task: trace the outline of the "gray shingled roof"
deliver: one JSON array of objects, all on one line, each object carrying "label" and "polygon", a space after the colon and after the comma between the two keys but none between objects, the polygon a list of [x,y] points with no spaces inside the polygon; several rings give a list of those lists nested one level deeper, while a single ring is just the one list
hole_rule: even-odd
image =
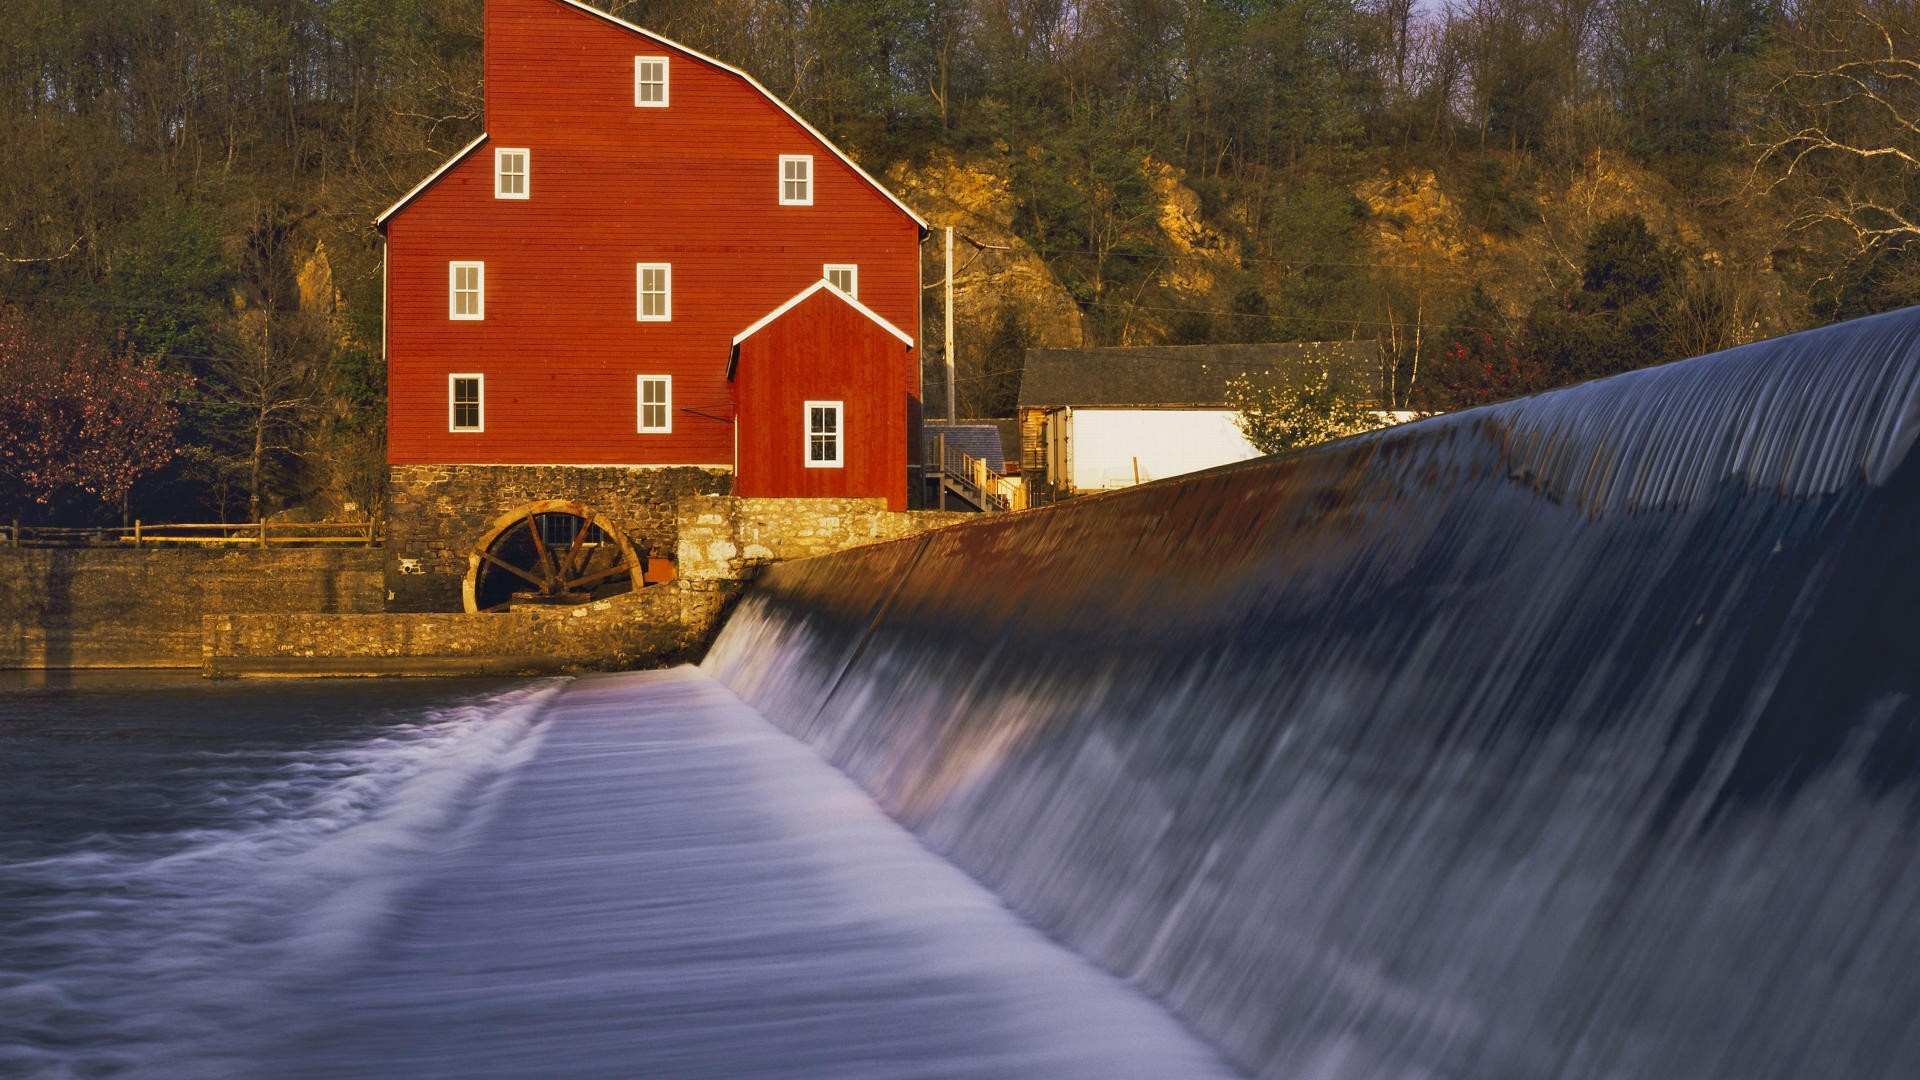
[{"label": "gray shingled roof", "polygon": [[985,460],[989,468],[1004,475],[1007,471],[1002,439],[999,429],[993,421],[951,423],[929,422],[925,424],[923,442],[928,462],[933,461],[935,435],[945,435],[949,446],[977,459]]},{"label": "gray shingled roof", "polygon": [[[1003,417],[999,418],[963,418],[957,422],[963,425],[975,425],[990,426],[998,429],[1003,457],[1008,467],[1004,472],[1009,475],[1019,471],[1022,448],[1019,419]],[[939,425],[944,421],[927,421],[933,425]]]},{"label": "gray shingled roof", "polygon": [[1354,385],[1375,389],[1379,381],[1380,348],[1374,342],[1330,342],[1027,350],[1018,401],[1020,406],[1131,407],[1226,407],[1225,383],[1241,375],[1275,374],[1282,378],[1311,368],[1316,375],[1324,364],[1334,362]]}]

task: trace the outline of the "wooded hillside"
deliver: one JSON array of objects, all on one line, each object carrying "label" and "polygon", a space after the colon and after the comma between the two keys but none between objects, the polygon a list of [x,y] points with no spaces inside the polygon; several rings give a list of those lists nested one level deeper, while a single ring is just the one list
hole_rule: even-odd
[{"label": "wooded hillside", "polygon": [[[985,416],[1009,409],[1024,345],[1378,338],[1394,362],[1382,379],[1396,402],[1451,408],[1909,303],[1920,279],[1920,20],[1913,4],[1868,0],[1441,0],[615,0],[608,10],[750,70],[932,219],[961,229],[961,411]],[[298,507],[325,514],[378,505],[383,478],[378,212],[480,131],[480,0],[9,0],[0,35],[0,305],[0,502],[31,518],[253,516]],[[27,466],[47,448],[114,429],[76,409],[70,436],[49,427],[50,401],[116,394],[141,434],[140,453],[96,455],[99,476]],[[939,313],[930,302],[927,399],[939,410]],[[177,418],[170,461],[154,439],[160,395]]]}]

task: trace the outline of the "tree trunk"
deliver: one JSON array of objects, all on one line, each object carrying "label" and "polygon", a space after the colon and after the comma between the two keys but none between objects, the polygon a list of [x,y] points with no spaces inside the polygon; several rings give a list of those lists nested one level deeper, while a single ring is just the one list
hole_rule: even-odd
[{"label": "tree trunk", "polygon": [[262,409],[256,416],[254,427],[254,442],[251,460],[249,491],[249,511],[250,519],[257,522],[261,520],[261,501],[260,497],[264,451],[264,439],[268,418],[266,410]]}]

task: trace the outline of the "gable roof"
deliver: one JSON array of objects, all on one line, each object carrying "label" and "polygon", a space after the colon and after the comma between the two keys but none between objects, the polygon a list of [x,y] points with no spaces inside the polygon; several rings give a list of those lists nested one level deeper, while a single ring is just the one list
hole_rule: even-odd
[{"label": "gable roof", "polygon": [[1351,384],[1371,390],[1377,385],[1380,350],[1374,342],[1325,342],[1074,349],[1027,349],[1018,400],[1020,406],[1227,408],[1226,383],[1239,376],[1276,376],[1286,380],[1310,373],[1316,377],[1328,366]]},{"label": "gable roof", "polygon": [[[792,119],[871,187],[914,221],[923,234],[929,230],[929,223],[847,155],[822,133],[747,72],[578,0],[555,0],[560,3],[599,18],[659,44],[678,51],[737,77]],[[483,135],[409,192],[376,219],[375,225],[379,226],[419,195],[486,140],[487,136]]]},{"label": "gable roof", "polygon": [[430,187],[487,141],[489,136],[483,132],[479,137],[455,154],[447,161],[415,186],[375,219],[374,223],[377,228],[384,230],[387,220]]},{"label": "gable roof", "polygon": [[735,336],[732,342],[732,351],[727,370],[727,379],[732,380],[738,360],[739,347],[744,341],[768,326],[816,293],[825,290],[847,304],[899,340],[910,350],[915,346],[913,338],[848,293],[822,278],[777,307]]}]

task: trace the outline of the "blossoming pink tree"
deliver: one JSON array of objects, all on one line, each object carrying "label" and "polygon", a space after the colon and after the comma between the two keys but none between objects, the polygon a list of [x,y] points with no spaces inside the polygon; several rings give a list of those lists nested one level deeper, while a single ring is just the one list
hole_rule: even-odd
[{"label": "blossoming pink tree", "polygon": [[185,378],[162,370],[157,361],[107,349],[95,338],[84,335],[62,343],[42,333],[16,308],[0,308],[0,471],[38,503],[47,504],[56,493],[73,488],[91,494],[110,507],[122,507],[135,480],[168,462],[175,452],[176,401],[185,388]]}]

